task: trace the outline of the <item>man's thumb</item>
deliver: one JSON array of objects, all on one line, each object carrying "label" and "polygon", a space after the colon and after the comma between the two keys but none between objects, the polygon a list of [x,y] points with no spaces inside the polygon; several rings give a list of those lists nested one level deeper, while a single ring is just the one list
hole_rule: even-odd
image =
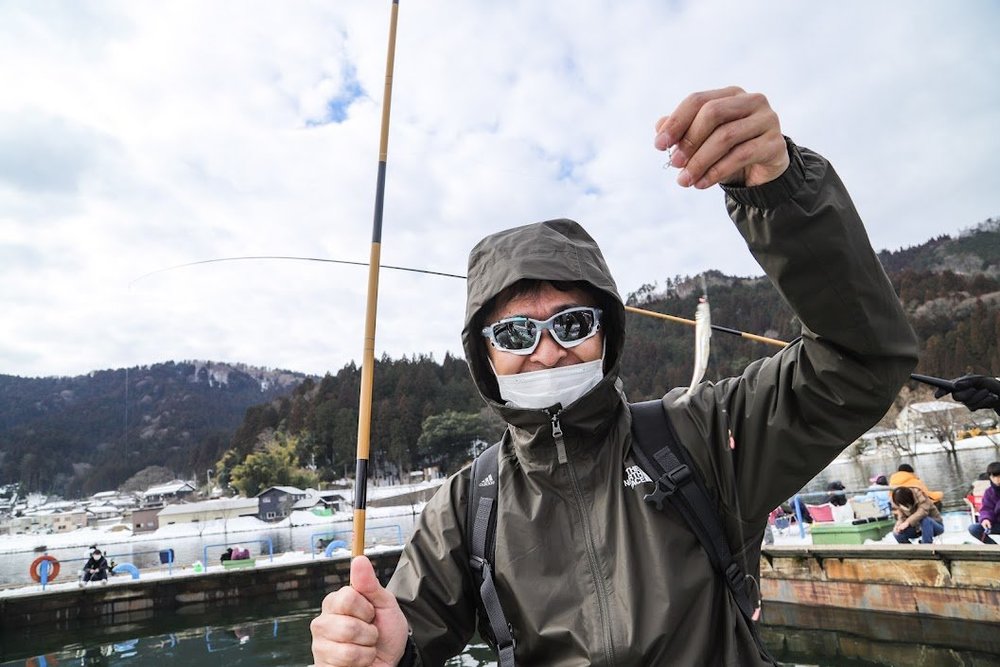
[{"label": "man's thumb", "polygon": [[377,578],[372,564],[366,556],[358,556],[351,561],[350,583],[351,587],[364,596],[376,609],[396,605],[395,597],[383,588]]}]

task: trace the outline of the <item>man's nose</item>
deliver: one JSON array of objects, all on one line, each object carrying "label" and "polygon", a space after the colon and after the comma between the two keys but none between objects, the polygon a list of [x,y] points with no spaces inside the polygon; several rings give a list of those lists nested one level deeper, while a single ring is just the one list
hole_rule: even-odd
[{"label": "man's nose", "polygon": [[563,358],[567,355],[566,349],[557,343],[549,330],[544,330],[539,341],[538,345],[531,356],[531,360],[549,367],[553,367]]}]

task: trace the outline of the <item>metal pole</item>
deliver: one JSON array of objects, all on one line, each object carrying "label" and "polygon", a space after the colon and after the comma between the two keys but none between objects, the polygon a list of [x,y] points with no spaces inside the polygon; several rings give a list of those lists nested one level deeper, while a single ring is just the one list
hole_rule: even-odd
[{"label": "metal pole", "polygon": [[371,416],[374,368],[374,349],[382,224],[392,81],[398,10],[398,0],[393,0],[392,5],[382,110],[381,131],[372,241],[369,264],[367,302],[359,408],[352,548],[352,556],[363,555],[365,540],[366,498],[370,444]]}]

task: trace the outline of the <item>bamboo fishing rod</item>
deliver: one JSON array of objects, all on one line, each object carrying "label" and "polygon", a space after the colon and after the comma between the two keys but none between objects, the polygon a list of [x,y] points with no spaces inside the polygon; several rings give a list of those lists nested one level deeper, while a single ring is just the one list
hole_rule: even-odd
[{"label": "bamboo fishing rod", "polygon": [[380,140],[372,240],[369,263],[367,298],[359,409],[353,523],[352,556],[364,555],[366,515],[366,498],[370,444],[374,367],[374,351],[378,287],[388,141],[388,134],[398,12],[398,0],[392,0],[382,110]]},{"label": "bamboo fishing rod", "polygon": [[[712,324],[710,329],[733,335],[737,335],[747,339],[768,344],[774,346],[783,347],[787,346],[787,342],[772,338],[749,333],[718,325]],[[625,306],[625,311],[641,315],[689,325],[696,326],[696,321],[694,320],[666,314],[630,306]]]}]

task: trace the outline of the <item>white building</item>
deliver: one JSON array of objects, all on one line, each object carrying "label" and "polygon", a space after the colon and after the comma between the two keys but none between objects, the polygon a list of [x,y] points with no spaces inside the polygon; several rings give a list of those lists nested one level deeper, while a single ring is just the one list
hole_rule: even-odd
[{"label": "white building", "polygon": [[912,403],[901,411],[896,420],[896,425],[899,430],[911,435],[916,439],[936,438],[933,433],[947,430],[953,433],[971,421],[971,413],[965,406],[955,402],[945,401],[928,401]]},{"label": "white building", "polygon": [[217,520],[226,520],[244,516],[256,516],[258,511],[258,498],[228,498],[189,503],[184,503],[169,505],[157,514],[157,518],[159,527],[180,523],[193,523]]}]

